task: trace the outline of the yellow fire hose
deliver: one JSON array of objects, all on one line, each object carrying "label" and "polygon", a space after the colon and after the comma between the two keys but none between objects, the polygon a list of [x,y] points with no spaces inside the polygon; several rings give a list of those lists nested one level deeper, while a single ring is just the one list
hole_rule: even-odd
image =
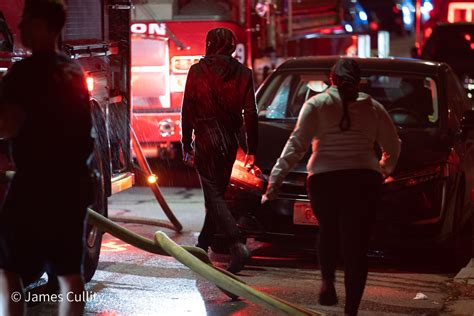
[{"label": "yellow fire hose", "polygon": [[173,241],[164,233],[160,231],[155,232],[154,241],[141,236],[118,225],[112,221],[90,209],[88,210],[89,222],[104,231],[109,233],[117,238],[138,248],[149,252],[161,255],[172,256],[180,262],[188,267],[194,272],[212,282],[225,293],[234,299],[240,296],[254,303],[290,315],[323,315],[323,314],[312,310],[300,307],[273,296],[260,292],[245,284],[245,282],[227,271],[213,266],[205,251],[199,248],[191,246],[180,246]]},{"label": "yellow fire hose", "polygon": [[[133,150],[136,156],[138,162],[140,166],[147,175],[148,176],[153,176],[155,179],[155,183],[149,183],[149,186],[153,193],[157,201],[161,207],[163,211],[170,221],[170,224],[162,221],[153,223],[160,226],[166,225],[166,227],[174,230],[177,232],[181,232],[182,228],[181,224],[172,211],[164,198],[156,180],[156,177],[153,173],[143,152],[142,148],[134,130],[132,126],[130,134],[132,142]],[[136,221],[136,219],[132,218],[121,217],[119,220],[129,222]]]}]

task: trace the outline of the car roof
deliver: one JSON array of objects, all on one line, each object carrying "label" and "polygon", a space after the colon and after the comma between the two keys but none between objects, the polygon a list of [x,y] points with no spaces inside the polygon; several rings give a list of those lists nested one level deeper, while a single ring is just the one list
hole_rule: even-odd
[{"label": "car roof", "polygon": [[396,72],[403,73],[415,73],[434,76],[438,75],[440,68],[441,67],[446,64],[437,62],[417,59],[392,57],[386,58],[379,58],[375,57],[369,58],[365,58],[341,56],[320,56],[316,57],[300,57],[289,59],[277,68],[279,70],[300,70],[323,69],[330,69],[336,62],[340,58],[346,58],[355,60],[359,65],[362,71]]}]

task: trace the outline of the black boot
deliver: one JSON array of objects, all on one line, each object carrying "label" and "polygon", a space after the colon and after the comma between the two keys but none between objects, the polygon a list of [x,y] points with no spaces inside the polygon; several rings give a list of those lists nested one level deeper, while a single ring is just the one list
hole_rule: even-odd
[{"label": "black boot", "polygon": [[230,253],[230,261],[226,271],[228,271],[232,273],[237,273],[243,269],[246,262],[249,258],[250,256],[250,252],[246,246],[246,245],[240,242],[239,242],[232,244],[229,249]]},{"label": "black boot", "polygon": [[323,283],[320,290],[319,297],[319,304],[322,305],[329,306],[338,304],[338,300],[335,288],[333,282],[329,282],[323,281]]}]

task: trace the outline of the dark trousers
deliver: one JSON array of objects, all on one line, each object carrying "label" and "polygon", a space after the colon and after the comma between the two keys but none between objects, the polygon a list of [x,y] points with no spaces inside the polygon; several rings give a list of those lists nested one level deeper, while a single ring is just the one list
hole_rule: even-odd
[{"label": "dark trousers", "polygon": [[219,232],[223,234],[226,241],[231,244],[237,242],[240,238],[240,232],[233,216],[227,206],[224,197],[228,185],[231,177],[232,167],[235,161],[238,146],[238,142],[236,134],[227,132],[216,125],[212,125],[203,127],[197,130],[195,142],[196,154],[196,166],[200,179],[204,195],[206,212],[204,224],[198,239],[199,244],[203,246],[209,246],[215,234]]},{"label": "dark trousers", "polygon": [[379,202],[382,182],[382,177],[378,172],[370,170],[342,170],[313,175],[308,178],[308,189],[313,209],[320,223],[319,240],[319,259],[323,282],[334,282],[339,246],[342,246],[345,274],[344,278],[346,297],[345,312],[356,316],[365,286],[368,272],[368,263],[367,258],[368,244],[375,217],[376,208]]}]

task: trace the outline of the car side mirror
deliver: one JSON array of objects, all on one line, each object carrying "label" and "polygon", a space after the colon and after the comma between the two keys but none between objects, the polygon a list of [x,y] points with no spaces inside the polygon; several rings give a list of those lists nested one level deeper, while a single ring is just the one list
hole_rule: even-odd
[{"label": "car side mirror", "polygon": [[410,53],[411,57],[416,58],[421,58],[421,55],[418,48],[415,46],[413,46],[410,51]]}]

